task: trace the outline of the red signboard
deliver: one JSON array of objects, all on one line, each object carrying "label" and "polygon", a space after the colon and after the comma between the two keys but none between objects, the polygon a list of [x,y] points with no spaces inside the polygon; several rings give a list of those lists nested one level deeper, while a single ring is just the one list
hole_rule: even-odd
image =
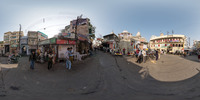
[{"label": "red signboard", "polygon": [[57,39],[56,43],[59,44],[68,44],[68,40],[65,40]]},{"label": "red signboard", "polygon": [[69,40],[69,44],[75,45],[76,43],[76,41],[74,40]]},{"label": "red signboard", "polygon": [[98,41],[101,41],[101,38],[97,38]]}]

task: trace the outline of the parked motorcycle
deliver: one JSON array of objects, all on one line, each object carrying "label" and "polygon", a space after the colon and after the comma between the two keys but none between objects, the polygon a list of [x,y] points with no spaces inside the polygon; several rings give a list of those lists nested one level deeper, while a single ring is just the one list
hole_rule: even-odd
[{"label": "parked motorcycle", "polygon": [[18,61],[21,56],[19,55],[10,54],[8,57],[8,64],[11,64],[18,63]]},{"label": "parked motorcycle", "polygon": [[44,63],[45,62],[44,59],[44,55],[42,54],[38,56],[37,57],[36,62],[39,63]]}]

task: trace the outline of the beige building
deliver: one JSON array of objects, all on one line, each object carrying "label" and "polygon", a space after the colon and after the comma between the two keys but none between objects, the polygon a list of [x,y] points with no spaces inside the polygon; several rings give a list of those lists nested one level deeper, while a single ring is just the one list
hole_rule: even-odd
[{"label": "beige building", "polygon": [[16,52],[14,53],[18,52],[19,48],[19,40],[20,36],[24,36],[23,32],[21,31],[22,32],[16,31],[12,32],[8,32],[4,33],[4,45],[5,53],[4,51],[5,55],[7,53],[11,53]]},{"label": "beige building", "polygon": [[12,32],[7,32],[5,33],[4,34],[4,45],[5,53],[4,51],[5,54],[10,52],[10,36]]},{"label": "beige building", "polygon": [[0,41],[0,55],[2,55],[4,50],[4,41]]},{"label": "beige building", "polygon": [[122,52],[124,48],[125,50],[126,55],[129,51],[130,53],[136,50],[137,48],[141,50],[141,49],[146,48],[147,48],[147,44],[148,44],[147,40],[143,37],[141,35],[139,31],[134,37],[131,32],[130,34],[128,31],[123,31],[122,33],[118,34],[119,36],[120,41],[119,44],[119,48]]},{"label": "beige building", "polygon": [[125,50],[126,55],[129,51],[130,52],[133,48],[131,46],[131,40],[130,40],[132,36],[132,34],[125,30],[123,32],[118,34],[119,39],[120,41],[118,45],[119,46],[119,50],[122,52],[124,48]]},{"label": "beige building", "polygon": [[35,53],[38,48],[38,42],[43,40],[48,39],[48,36],[45,34],[39,31],[28,31],[28,35],[27,33],[28,39],[28,49],[27,47],[28,51],[27,54],[30,54],[32,52],[30,51],[35,51]]},{"label": "beige building", "polygon": [[164,35],[162,32],[160,36],[152,36],[150,40],[150,48],[152,49],[163,50],[171,53],[175,53],[177,51],[184,51],[184,48],[187,47],[187,40],[185,35],[180,35],[176,34],[172,35]]},{"label": "beige building", "polygon": [[19,51],[19,43],[20,39],[19,41],[20,37],[24,36],[23,32],[21,31],[22,32],[16,31],[15,31],[11,33],[10,36],[10,53],[16,52],[15,53]]}]

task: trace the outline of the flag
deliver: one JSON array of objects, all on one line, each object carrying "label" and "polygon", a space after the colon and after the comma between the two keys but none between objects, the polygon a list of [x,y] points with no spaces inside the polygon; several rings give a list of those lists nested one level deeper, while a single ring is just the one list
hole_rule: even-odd
[{"label": "flag", "polygon": [[174,31],[172,29],[172,34],[174,34]]},{"label": "flag", "polygon": [[167,31],[167,36],[169,33],[169,31]]}]

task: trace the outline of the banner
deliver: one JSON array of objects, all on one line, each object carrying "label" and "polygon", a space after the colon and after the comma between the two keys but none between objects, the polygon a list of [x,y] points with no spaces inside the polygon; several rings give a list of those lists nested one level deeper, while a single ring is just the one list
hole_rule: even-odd
[{"label": "banner", "polygon": [[75,45],[76,43],[76,41],[74,40],[69,40],[68,43],[69,44]]},{"label": "banner", "polygon": [[65,40],[57,39],[56,44],[68,44],[68,40]]}]

